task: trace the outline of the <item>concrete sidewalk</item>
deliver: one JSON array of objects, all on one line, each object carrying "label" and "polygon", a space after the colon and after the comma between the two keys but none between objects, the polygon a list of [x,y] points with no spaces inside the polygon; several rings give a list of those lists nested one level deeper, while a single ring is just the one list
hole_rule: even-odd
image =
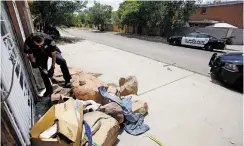
[{"label": "concrete sidewalk", "polygon": [[233,51],[243,52],[243,45],[226,45],[226,50]]},{"label": "concrete sidewalk", "polygon": [[[85,71],[103,74],[98,78],[107,83],[118,83],[119,78],[130,75],[135,75],[139,83],[139,96],[133,96],[134,100],[138,99],[147,101],[149,106],[149,113],[145,119],[145,123],[149,125],[151,129],[148,133],[155,137],[167,146],[242,146],[242,131],[242,94],[232,91],[212,82],[210,78],[203,76],[159,62],[123,51],[104,45],[85,40],[80,41],[82,42],[60,46],[69,66],[78,67]],[[157,146],[157,144],[143,135],[139,136],[134,136],[128,135],[125,131],[117,138],[119,139],[118,146]]]}]

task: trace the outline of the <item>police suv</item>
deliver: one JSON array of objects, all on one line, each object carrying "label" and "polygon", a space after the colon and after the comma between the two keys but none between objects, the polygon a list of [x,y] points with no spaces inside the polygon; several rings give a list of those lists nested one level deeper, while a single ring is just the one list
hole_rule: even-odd
[{"label": "police suv", "polygon": [[174,45],[183,45],[187,46],[200,47],[206,49],[204,50],[208,50],[212,51],[214,49],[224,49],[226,44],[224,39],[218,39],[212,36],[205,33],[194,32],[184,36],[173,36],[168,39],[169,44]]}]

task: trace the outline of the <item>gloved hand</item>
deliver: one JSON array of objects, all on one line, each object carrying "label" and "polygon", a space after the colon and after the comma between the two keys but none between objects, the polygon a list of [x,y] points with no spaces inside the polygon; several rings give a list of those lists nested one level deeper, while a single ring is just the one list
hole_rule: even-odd
[{"label": "gloved hand", "polygon": [[37,68],[38,67],[36,63],[37,62],[31,62],[32,69],[33,68]]},{"label": "gloved hand", "polygon": [[53,77],[54,73],[54,67],[51,67],[48,71],[48,75],[49,77]]}]

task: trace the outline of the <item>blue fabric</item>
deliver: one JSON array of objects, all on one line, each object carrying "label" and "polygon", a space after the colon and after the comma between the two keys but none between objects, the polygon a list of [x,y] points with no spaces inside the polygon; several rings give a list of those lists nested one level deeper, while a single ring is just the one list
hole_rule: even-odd
[{"label": "blue fabric", "polygon": [[148,125],[144,124],[144,118],[142,114],[134,113],[132,111],[132,107],[131,96],[127,96],[121,100],[120,98],[113,96],[107,92],[104,86],[102,86],[98,88],[100,93],[103,97],[108,99],[114,102],[115,102],[121,106],[123,110],[125,118],[126,119],[123,124],[124,124],[124,130],[130,134],[133,135],[139,135],[144,133],[150,129]]},{"label": "blue fabric", "polygon": [[92,146],[92,134],[91,129],[87,122],[84,120],[83,119],[83,123],[85,127],[85,132],[88,138],[88,146]]}]

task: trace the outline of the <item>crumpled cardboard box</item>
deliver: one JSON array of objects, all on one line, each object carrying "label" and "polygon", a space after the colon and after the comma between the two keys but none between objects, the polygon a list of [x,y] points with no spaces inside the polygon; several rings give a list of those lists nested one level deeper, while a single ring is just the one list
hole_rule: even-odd
[{"label": "crumpled cardboard box", "polygon": [[[92,134],[94,130],[94,134],[92,137],[93,142],[94,142],[100,146],[113,146],[117,140],[117,139],[119,132],[120,126],[117,120],[110,116],[102,112],[96,111],[95,112],[91,112],[84,114],[84,119],[92,128],[91,127]],[[93,124],[98,122],[96,121],[99,120],[101,124],[98,130],[93,129],[92,125],[94,125],[94,127],[96,127],[96,123],[95,125]],[[84,140],[85,130],[83,127],[82,136],[82,143],[84,143]]]},{"label": "crumpled cardboard box", "polygon": [[77,115],[77,111],[76,111],[73,99],[70,99],[66,101],[66,102],[52,106],[38,122],[33,126],[31,130],[32,143],[34,146],[34,144],[38,146],[48,145],[52,145],[63,146],[67,144],[61,144],[55,139],[41,139],[39,138],[40,134],[46,130],[53,125],[54,122],[57,118],[58,122],[58,133],[60,133],[72,141],[72,145],[75,146],[80,146],[82,129],[83,113],[83,106],[81,103],[80,112],[80,120],[78,120]]}]

